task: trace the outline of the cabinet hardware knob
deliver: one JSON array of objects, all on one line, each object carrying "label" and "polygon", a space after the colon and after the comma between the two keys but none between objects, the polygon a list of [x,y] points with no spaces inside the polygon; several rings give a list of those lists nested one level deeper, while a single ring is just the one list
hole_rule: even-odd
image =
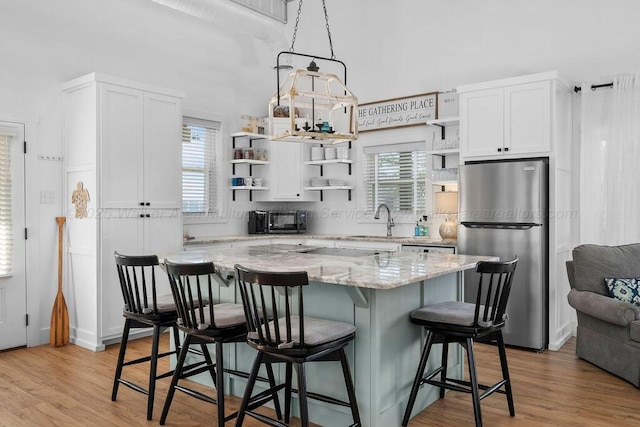
[{"label": "cabinet hardware knob", "polygon": [[144,214],[140,214],[139,216],[140,218],[144,218]]},{"label": "cabinet hardware knob", "polygon": [[150,202],[146,202],[145,204],[146,206],[150,206]]},{"label": "cabinet hardware knob", "polygon": [[497,151],[500,152],[502,151],[502,148],[498,148]]},{"label": "cabinet hardware knob", "polygon": [[144,202],[140,202],[139,204],[140,206],[144,206]]},{"label": "cabinet hardware knob", "polygon": [[149,218],[150,216],[150,214],[146,214],[145,217]]},{"label": "cabinet hardware knob", "polygon": [[508,151],[509,149],[510,148],[506,147],[505,146],[504,151]]}]

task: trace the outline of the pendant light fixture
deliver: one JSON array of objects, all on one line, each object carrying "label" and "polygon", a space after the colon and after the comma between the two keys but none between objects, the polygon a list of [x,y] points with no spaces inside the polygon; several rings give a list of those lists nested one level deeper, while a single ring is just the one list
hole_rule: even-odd
[{"label": "pendant light fixture", "polygon": [[[357,97],[346,87],[347,69],[344,63],[336,59],[334,54],[325,0],[322,0],[331,54],[330,58],[294,52],[294,48],[303,0],[300,0],[291,46],[288,52],[280,52],[277,57],[277,90],[269,102],[270,140],[280,141],[334,144],[357,140],[357,125],[356,114],[358,102]],[[282,55],[303,57],[312,59],[306,69],[297,69],[290,72],[283,82],[280,82],[280,69],[287,68],[280,63]],[[316,61],[327,61],[340,64],[344,71],[344,83],[337,75],[320,72]]]}]

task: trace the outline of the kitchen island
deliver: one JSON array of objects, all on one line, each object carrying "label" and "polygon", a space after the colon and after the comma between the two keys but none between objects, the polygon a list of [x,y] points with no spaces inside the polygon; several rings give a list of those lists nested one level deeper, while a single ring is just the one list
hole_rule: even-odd
[{"label": "kitchen island", "polygon": [[[258,270],[285,271],[307,271],[311,283],[305,291],[305,315],[351,323],[357,327],[355,342],[346,348],[353,375],[363,426],[399,426],[425,338],[422,329],[410,323],[408,313],[426,304],[449,300],[460,300],[463,295],[459,272],[474,268],[477,262],[496,258],[463,255],[376,251],[319,251],[315,247],[300,245],[275,244],[218,250],[189,251],[167,256],[173,262],[189,262],[212,261],[220,271],[220,301],[242,303],[233,281],[233,270],[236,263]],[[313,363],[307,369],[309,390],[346,400],[346,392],[339,363]],[[350,409],[309,400],[309,412],[311,421],[321,425],[336,426],[352,424]],[[243,343],[227,347],[225,358],[230,368],[249,371],[255,355],[255,351]],[[449,373],[462,378],[463,363],[461,352],[457,349],[449,352]],[[415,414],[438,398],[438,389],[420,392],[415,405]],[[244,389],[245,379],[233,377],[229,381],[227,391],[240,397]],[[284,380],[284,366],[277,366],[276,375],[279,381]],[[432,351],[433,360],[440,361],[439,351]],[[292,414],[298,412],[295,401]],[[201,382],[211,381],[203,376]]]}]

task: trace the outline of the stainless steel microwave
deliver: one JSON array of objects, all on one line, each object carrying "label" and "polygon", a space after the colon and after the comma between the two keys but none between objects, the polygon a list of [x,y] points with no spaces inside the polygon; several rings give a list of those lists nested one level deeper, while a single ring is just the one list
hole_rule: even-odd
[{"label": "stainless steel microwave", "polygon": [[292,234],[305,233],[307,228],[307,210],[284,210],[262,211],[249,211],[248,234],[275,234],[280,233],[284,234],[288,233]]}]

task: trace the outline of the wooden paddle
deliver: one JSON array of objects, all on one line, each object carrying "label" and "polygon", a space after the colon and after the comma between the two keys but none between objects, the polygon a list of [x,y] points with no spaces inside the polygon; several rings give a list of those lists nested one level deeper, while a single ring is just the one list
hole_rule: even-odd
[{"label": "wooden paddle", "polygon": [[55,217],[58,224],[58,290],[52,311],[50,329],[50,344],[56,347],[65,346],[69,341],[69,315],[62,289],[63,275],[62,269],[63,259],[63,226],[66,220],[66,217]]}]

